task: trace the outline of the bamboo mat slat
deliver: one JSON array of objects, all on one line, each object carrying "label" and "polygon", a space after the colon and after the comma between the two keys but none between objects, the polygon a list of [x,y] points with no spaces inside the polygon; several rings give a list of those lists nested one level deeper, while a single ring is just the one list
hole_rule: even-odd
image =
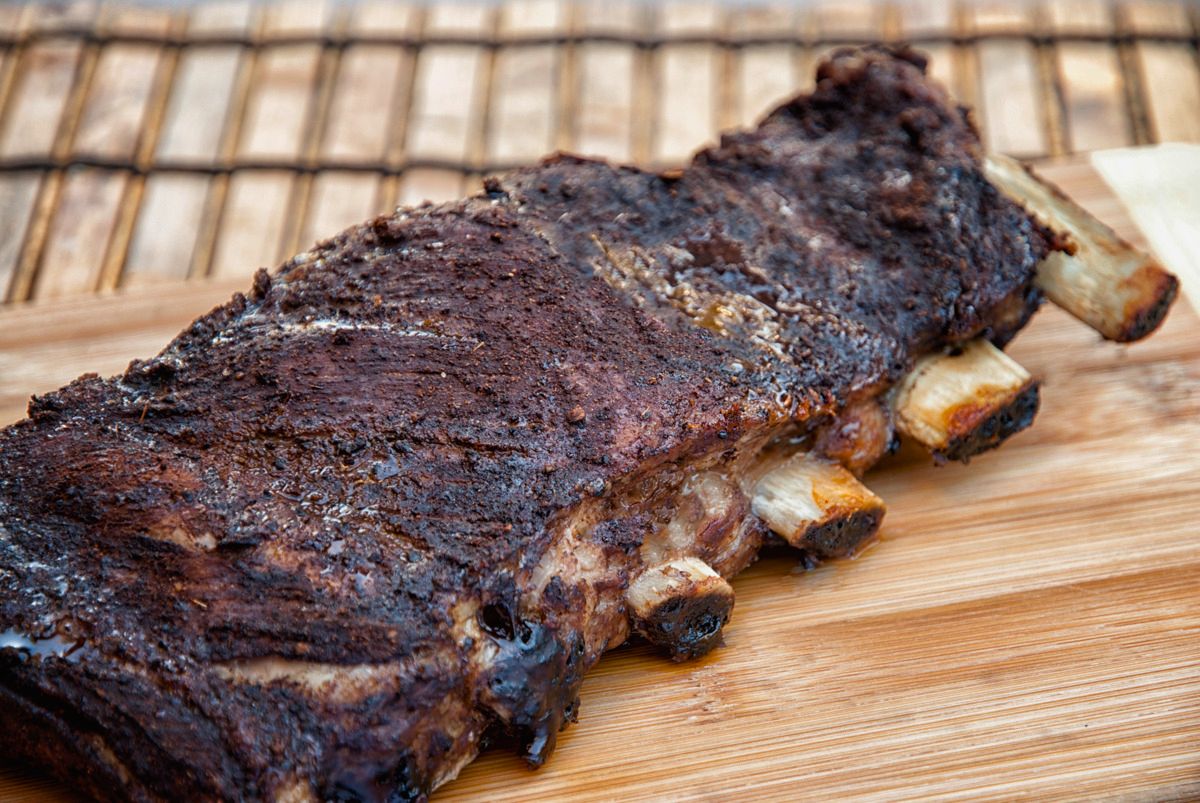
[{"label": "bamboo mat slat", "polygon": [[[653,134],[650,158],[655,164],[674,164],[684,162],[692,151],[709,141],[715,131],[719,130],[718,95],[721,78],[720,52],[714,44],[688,42],[667,44],[657,50],[652,77],[657,93],[653,100]],[[658,9],[658,31],[667,39],[721,31],[722,16],[718,7],[710,3],[667,3]]]},{"label": "bamboo mat slat", "polygon": [[562,149],[657,167],[675,165],[724,128],[750,125],[781,100],[811,85],[815,62],[838,44],[911,39],[930,54],[932,73],[974,112],[988,147],[1033,159],[1161,141],[1200,142],[1200,61],[1197,54],[1198,5],[1167,0],[1057,0],[1036,4],[1005,0],[924,0],[726,4],[709,0],[578,2],[571,0],[509,0],[431,4],[224,0],[177,8],[77,1],[0,5],[0,301],[59,298],[193,278],[236,278],[270,265],[353,222],[397,204],[448,199],[478,188],[482,174]]},{"label": "bamboo mat slat", "polygon": [[[1062,89],[1062,104],[1064,115],[1063,146],[1066,151],[1086,151],[1120,147],[1134,143],[1134,131],[1126,111],[1126,89],[1118,50],[1102,41],[1062,41],[1055,45],[1057,63]],[[1104,38],[1116,33],[1115,9],[1101,0],[1059,0],[1046,6],[1051,30],[1057,34]]]},{"label": "bamboo mat slat", "polygon": [[[940,0],[914,0],[904,5],[902,13],[895,15],[895,38],[900,40],[914,38],[927,40],[932,37],[961,33],[955,6]],[[932,76],[948,88],[951,93],[963,102],[971,102],[974,92],[968,97],[968,89],[959,85],[964,82],[964,75],[962,49],[946,41],[923,41],[922,48],[930,57],[929,69]]]},{"label": "bamboo mat slat", "polygon": [[0,141],[0,153],[5,157],[50,157],[59,125],[70,98],[84,47],[80,42],[48,40],[32,44],[22,52],[10,54],[20,75],[8,101],[4,122],[4,133]]},{"label": "bamboo mat slat", "polygon": [[[769,109],[795,94],[808,76],[799,74],[799,45],[785,43],[757,46],[745,46],[734,51],[731,55],[734,85],[730,89],[732,96],[728,104],[732,114],[731,125],[738,127],[750,127]],[[788,7],[763,7],[729,15],[729,34],[734,41],[752,41],[757,37],[766,37],[779,30],[792,30],[796,29],[798,10]]]},{"label": "bamboo mat slat", "polygon": [[[1174,2],[1141,3],[1123,6],[1124,28],[1134,36],[1135,65],[1140,74],[1150,141],[1196,141],[1200,136],[1200,73],[1197,68],[1196,30],[1194,10],[1190,5]],[[1191,43],[1172,37],[1184,37],[1193,36]],[[1170,41],[1157,41],[1166,37]]]},{"label": "bamboo mat slat", "polygon": [[[413,169],[401,182],[398,203],[418,203],[425,200],[438,201],[462,195],[466,172],[480,156],[478,150],[483,140],[485,102],[492,68],[491,54],[478,45],[445,43],[423,47],[417,57],[405,149],[407,158],[460,166],[456,168],[429,167]],[[455,4],[431,7],[425,15],[426,35],[432,39],[453,37],[480,38],[492,30],[494,13],[485,6]]]},{"label": "bamboo mat slat", "polygon": [[[234,153],[238,161],[298,164],[304,160],[307,142],[320,114],[323,48],[316,43],[278,45],[258,51],[248,66],[244,112]],[[293,201],[302,200],[306,187],[303,178],[294,171],[282,169],[236,171],[230,178],[219,230],[208,275],[221,278],[243,275],[248,269],[276,264],[290,252],[294,233]],[[261,8],[258,31],[267,38],[321,33],[331,17],[331,6],[323,2],[290,2]]]},{"label": "bamboo mat slat", "polygon": [[643,57],[632,45],[607,41],[586,41],[586,37],[604,34],[627,37],[637,29],[639,13],[631,3],[619,1],[602,7],[595,3],[576,10],[575,28],[585,40],[575,47],[574,113],[573,120],[568,120],[568,143],[584,154],[597,155],[604,154],[621,162],[634,159],[634,118],[635,74]]},{"label": "bamboo mat slat", "polygon": [[[246,56],[237,46],[209,45],[175,49],[168,53],[169,67],[162,78],[168,87],[157,129],[143,140],[144,164],[152,159],[213,165],[222,154],[223,140],[232,141],[236,136],[230,109],[238,84],[239,71]],[[213,226],[205,220],[214,195],[223,193],[224,177],[151,171],[144,180],[141,202],[133,212],[134,219],[122,270],[118,270],[120,282],[127,287],[181,279],[205,273]],[[249,22],[249,5],[224,3],[199,6],[180,27],[190,36],[244,33]],[[207,234],[203,248],[200,244],[201,233]]]},{"label": "bamboo mat slat", "polygon": [[[319,160],[332,164],[362,163],[393,164],[402,146],[405,115],[401,110],[408,109],[414,68],[414,54],[411,49],[361,42],[346,46],[338,63],[328,115],[317,151]],[[379,175],[339,171],[318,174],[313,185],[313,196],[302,242],[314,241],[386,207],[384,181]],[[416,34],[419,17],[412,7],[375,3],[356,7],[347,24],[348,36],[382,32],[397,36]]]},{"label": "bamboo mat slat", "polygon": [[21,254],[22,244],[32,228],[31,224],[37,205],[39,189],[43,180],[39,173],[31,171],[22,171],[0,175],[0,217],[0,288],[12,285]]},{"label": "bamboo mat slat", "polygon": [[[504,49],[496,52],[493,59],[485,161],[491,163],[532,162],[554,148],[557,136],[558,85],[565,57],[565,48],[541,44],[528,47]],[[548,36],[566,33],[570,21],[566,17],[567,8],[553,0],[527,0],[504,5],[499,14],[499,35],[505,38]]]}]

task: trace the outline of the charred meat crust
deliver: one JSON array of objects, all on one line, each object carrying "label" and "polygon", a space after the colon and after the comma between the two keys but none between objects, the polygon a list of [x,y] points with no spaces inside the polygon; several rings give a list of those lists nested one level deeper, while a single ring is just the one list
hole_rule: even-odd
[{"label": "charred meat crust", "polygon": [[[979,167],[979,142],[964,113],[922,76],[923,61],[911,51],[841,50],[821,67],[817,91],[780,107],[756,130],[728,136],[679,174],[666,177],[565,156],[491,182],[482,197],[375,218],[256,278],[253,290],[198,320],[162,352],[110,380],[89,376],[31,402],[28,419],[0,432],[0,631],[44,639],[69,629],[79,648],[30,656],[0,648],[0,690],[23,701],[22,726],[0,733],[6,750],[31,734],[49,739],[29,756],[63,772],[79,757],[94,770],[77,780],[95,792],[159,798],[421,799],[473,757],[485,732],[509,732],[534,765],[546,759],[559,728],[573,716],[582,675],[625,630],[619,599],[670,510],[645,506],[575,533],[576,514],[588,501],[649,493],[668,502],[690,465],[730,466],[778,427],[808,430],[833,419],[845,404],[882,392],[924,353],[986,333],[1001,309],[1010,328],[1035,307],[1034,268],[1053,244],[1048,233],[988,185]],[[699,556],[735,570],[752,560],[762,529],[729,520]],[[595,584],[545,561],[568,537],[577,545]],[[80,746],[98,732],[128,779]],[[813,542],[831,555],[852,546],[852,526]],[[721,555],[722,533],[737,531],[745,541]],[[688,621],[703,648],[707,624]]]},{"label": "charred meat crust", "polygon": [[0,686],[0,703],[6,712],[4,745],[6,760],[47,768],[55,767],[59,778],[81,793],[92,799],[102,801],[132,800],[140,801],[153,799],[148,790],[135,778],[115,767],[99,736],[73,716],[64,717],[36,704],[32,696]]},{"label": "charred meat crust", "polygon": [[[727,338],[760,346],[747,368],[792,368],[817,403],[845,404],[848,396],[900,378],[922,352],[985,334],[1002,341],[1040,304],[1031,269],[1055,238],[997,191],[980,172],[978,138],[962,114],[934,84],[913,81],[917,68],[903,60],[882,61],[876,52],[841,53],[825,66],[816,92],[778,108],[754,131],[726,135],[718,146],[701,152],[687,170],[667,178],[570,156],[556,156],[537,168],[515,171],[488,184],[495,197],[509,197],[549,242],[666,317],[675,315]],[[981,282],[974,271],[987,264],[990,276]]]}]

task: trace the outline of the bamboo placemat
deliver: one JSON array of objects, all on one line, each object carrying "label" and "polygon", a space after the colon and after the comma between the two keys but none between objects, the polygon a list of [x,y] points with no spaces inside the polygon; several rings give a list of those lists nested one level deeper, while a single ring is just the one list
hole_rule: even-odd
[{"label": "bamboo placemat", "polygon": [[0,6],[0,300],[64,297],[185,278],[248,276],[344,226],[395,205],[460,196],[476,187],[481,175],[563,148],[657,167],[677,162],[722,129],[751,123],[775,102],[811,84],[814,62],[836,44],[912,40],[932,55],[932,71],[974,108],[988,147],[1033,159],[1095,149],[1168,141],[1200,142],[1200,6],[1182,3],[1063,0],[1037,5],[1008,2],[840,2],[770,5],[519,0],[488,4],[412,5],[364,2],[203,3],[189,8],[79,2]]}]

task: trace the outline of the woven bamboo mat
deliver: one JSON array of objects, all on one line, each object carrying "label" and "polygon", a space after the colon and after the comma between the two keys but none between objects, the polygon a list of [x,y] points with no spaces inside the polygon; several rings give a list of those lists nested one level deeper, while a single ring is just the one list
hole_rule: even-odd
[{"label": "woven bamboo mat", "polygon": [[1200,141],[1199,5],[1143,1],[1113,5],[1101,0],[1062,0],[1033,6],[1010,2],[847,2],[734,6],[687,1],[667,4],[519,0],[488,4],[203,3],[186,9],[85,2],[0,6],[0,301],[63,297],[186,278],[246,276],[351,223],[397,204],[457,197],[477,185],[481,174],[563,148],[656,166],[678,162],[722,128],[750,124],[776,101],[810,84],[815,60],[838,43],[911,39],[931,54],[933,72],[974,108],[988,147],[1030,158],[1161,141]]}]

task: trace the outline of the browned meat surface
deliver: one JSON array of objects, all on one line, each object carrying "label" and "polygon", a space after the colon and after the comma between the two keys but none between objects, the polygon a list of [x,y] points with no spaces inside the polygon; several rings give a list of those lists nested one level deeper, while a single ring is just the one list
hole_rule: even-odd
[{"label": "browned meat surface", "polygon": [[[90,375],[30,403],[30,417],[0,433],[0,688],[7,713],[3,749],[55,768],[92,795],[140,799],[420,799],[474,756],[485,736],[512,736],[532,764],[543,762],[575,707],[583,673],[631,632],[623,592],[646,565],[691,555],[728,577],[752,561],[765,533],[746,492],[768,444],[820,442],[862,471],[890,442],[889,424],[874,402],[924,354],[981,335],[1003,343],[1038,305],[1033,272],[1054,239],[983,179],[978,139],[961,111],[924,77],[917,55],[847,50],[821,67],[819,89],[776,110],[756,131],[731,135],[673,176],[563,156],[491,181],[483,196],[373,219],[256,278],[251,292],[201,318],[161,353],[108,380]],[[683,656],[709,648],[722,613],[694,621]],[[832,524],[811,547],[832,556],[854,545]],[[843,412],[876,422],[873,446],[860,448]]]}]

